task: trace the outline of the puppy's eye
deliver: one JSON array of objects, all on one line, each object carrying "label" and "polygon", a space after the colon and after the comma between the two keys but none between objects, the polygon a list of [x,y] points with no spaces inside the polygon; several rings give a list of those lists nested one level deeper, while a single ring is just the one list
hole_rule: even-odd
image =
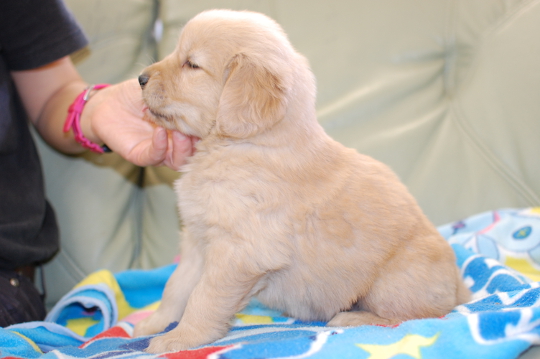
[{"label": "puppy's eye", "polygon": [[190,62],[192,61],[187,60],[184,64],[184,66],[187,66],[192,69],[198,69],[200,68],[197,64]]}]

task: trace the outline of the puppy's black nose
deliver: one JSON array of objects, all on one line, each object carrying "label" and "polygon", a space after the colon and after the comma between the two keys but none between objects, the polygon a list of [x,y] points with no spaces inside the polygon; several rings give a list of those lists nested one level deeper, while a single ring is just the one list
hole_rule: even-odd
[{"label": "puppy's black nose", "polygon": [[141,74],[138,78],[139,83],[142,89],[144,89],[145,86],[148,82],[150,77],[149,76],[145,74]]}]

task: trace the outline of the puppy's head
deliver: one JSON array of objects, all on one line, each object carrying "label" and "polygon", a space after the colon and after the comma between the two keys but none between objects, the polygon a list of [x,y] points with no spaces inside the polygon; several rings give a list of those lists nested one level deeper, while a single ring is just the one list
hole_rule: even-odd
[{"label": "puppy's head", "polygon": [[204,138],[212,133],[222,136],[238,138],[246,138],[269,129],[283,118],[287,108],[289,92],[291,88],[295,53],[282,29],[271,19],[259,13],[222,10],[211,10],[200,14],[188,22],[182,31],[177,47],[171,55],[145,69],[139,78],[148,110],[146,115],[156,123],[170,129],[176,129],[186,134]]}]

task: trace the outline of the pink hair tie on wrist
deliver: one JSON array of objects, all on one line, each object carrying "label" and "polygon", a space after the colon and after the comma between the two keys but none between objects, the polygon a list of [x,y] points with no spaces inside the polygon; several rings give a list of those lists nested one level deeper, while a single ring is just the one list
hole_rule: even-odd
[{"label": "pink hair tie on wrist", "polygon": [[68,109],[68,114],[63,128],[63,132],[67,132],[71,129],[74,134],[75,140],[84,147],[94,152],[102,154],[108,152],[112,152],[106,145],[100,146],[90,141],[83,135],[80,124],[81,113],[87,101],[92,90],[98,90],[110,86],[109,84],[98,84],[96,85],[92,85],[88,87],[79,95],[77,97]]}]

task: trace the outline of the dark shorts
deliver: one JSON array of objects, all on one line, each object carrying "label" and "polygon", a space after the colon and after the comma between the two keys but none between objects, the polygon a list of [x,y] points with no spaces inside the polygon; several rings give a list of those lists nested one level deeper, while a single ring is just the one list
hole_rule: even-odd
[{"label": "dark shorts", "polygon": [[14,271],[0,269],[0,327],[5,327],[13,324],[31,321],[39,321],[45,318],[46,312],[42,297],[34,285],[31,279]]}]

